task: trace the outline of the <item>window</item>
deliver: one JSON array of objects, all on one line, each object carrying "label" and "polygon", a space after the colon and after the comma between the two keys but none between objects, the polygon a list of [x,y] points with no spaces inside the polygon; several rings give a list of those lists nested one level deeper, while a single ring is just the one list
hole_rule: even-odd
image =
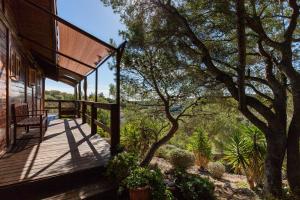
[{"label": "window", "polygon": [[34,69],[30,68],[29,70],[29,74],[28,85],[30,86],[34,86],[36,83],[36,73]]},{"label": "window", "polygon": [[20,57],[19,57],[15,51],[12,51],[11,57],[10,74],[11,79],[15,80],[19,80],[20,78],[21,61]]}]

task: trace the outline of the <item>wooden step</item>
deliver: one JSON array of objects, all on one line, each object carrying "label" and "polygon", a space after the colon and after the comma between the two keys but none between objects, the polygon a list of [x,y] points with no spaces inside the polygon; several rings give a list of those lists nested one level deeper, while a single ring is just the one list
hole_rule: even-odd
[{"label": "wooden step", "polygon": [[94,199],[115,199],[113,195],[116,195],[116,188],[104,175],[105,170],[104,167],[96,167],[87,169],[67,174],[39,179],[31,181],[23,182],[3,187],[0,187],[0,199],[19,200],[52,199]]}]

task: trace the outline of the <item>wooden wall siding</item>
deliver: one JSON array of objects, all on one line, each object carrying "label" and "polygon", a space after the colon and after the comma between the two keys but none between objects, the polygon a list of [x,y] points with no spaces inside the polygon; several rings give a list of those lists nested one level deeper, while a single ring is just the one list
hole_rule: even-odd
[{"label": "wooden wall siding", "polygon": [[[28,78],[28,71],[29,67],[33,67],[34,65],[29,57],[29,52],[23,44],[18,39],[13,36],[19,32],[14,25],[15,19],[15,11],[12,6],[17,1],[5,0],[5,18],[1,18],[0,23],[0,90],[0,153],[5,149],[7,142],[10,144],[12,143],[13,126],[11,122],[11,105],[14,103],[29,102],[29,109],[35,109],[40,108],[41,102],[44,99],[36,99],[36,85],[30,86],[27,84]],[[7,74],[5,68],[9,69],[8,74],[10,76],[10,70],[11,56],[11,52],[15,52],[21,60],[20,77],[16,79],[14,78],[6,78]],[[6,30],[8,30],[9,38],[9,44],[7,47],[7,41]],[[6,90],[7,84],[9,85],[8,94],[6,94]],[[38,81],[42,83],[42,77],[41,75]],[[2,24],[1,20],[6,24],[7,25]],[[43,88],[42,84],[39,88]],[[3,69],[2,71],[1,67],[5,67]],[[18,132],[23,130],[19,129]],[[10,58],[10,61],[6,60]],[[34,66],[38,68],[40,66]],[[5,111],[8,110],[8,113]]]},{"label": "wooden wall siding", "polygon": [[7,32],[6,28],[2,22],[0,20],[0,92],[0,142],[0,155],[5,151],[6,145],[6,95],[6,82],[7,54]]}]

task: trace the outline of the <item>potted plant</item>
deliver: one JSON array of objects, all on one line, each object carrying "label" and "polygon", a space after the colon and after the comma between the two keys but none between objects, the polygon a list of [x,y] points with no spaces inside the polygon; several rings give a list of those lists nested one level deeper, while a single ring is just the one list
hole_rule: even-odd
[{"label": "potted plant", "polygon": [[151,179],[152,175],[150,170],[146,168],[139,167],[132,171],[130,175],[125,179],[125,183],[127,187],[129,190],[130,200],[150,200],[151,198],[151,185],[150,187]]}]

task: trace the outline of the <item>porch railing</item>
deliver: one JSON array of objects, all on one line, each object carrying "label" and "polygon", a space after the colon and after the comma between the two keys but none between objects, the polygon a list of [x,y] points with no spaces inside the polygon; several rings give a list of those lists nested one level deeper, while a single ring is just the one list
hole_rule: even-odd
[{"label": "porch railing", "polygon": [[[68,117],[82,117],[82,123],[90,122],[91,130],[91,134],[93,135],[97,133],[97,127],[99,127],[110,134],[111,152],[114,156],[117,152],[120,141],[120,119],[119,108],[118,104],[108,104],[96,102],[89,101],[75,100],[45,100],[46,106],[45,104],[45,109],[52,110],[57,110],[58,117],[61,118],[65,116]],[[105,110],[110,112],[110,125],[107,125],[98,120],[98,110],[102,110],[100,109]],[[90,116],[87,107],[90,106]]]}]

